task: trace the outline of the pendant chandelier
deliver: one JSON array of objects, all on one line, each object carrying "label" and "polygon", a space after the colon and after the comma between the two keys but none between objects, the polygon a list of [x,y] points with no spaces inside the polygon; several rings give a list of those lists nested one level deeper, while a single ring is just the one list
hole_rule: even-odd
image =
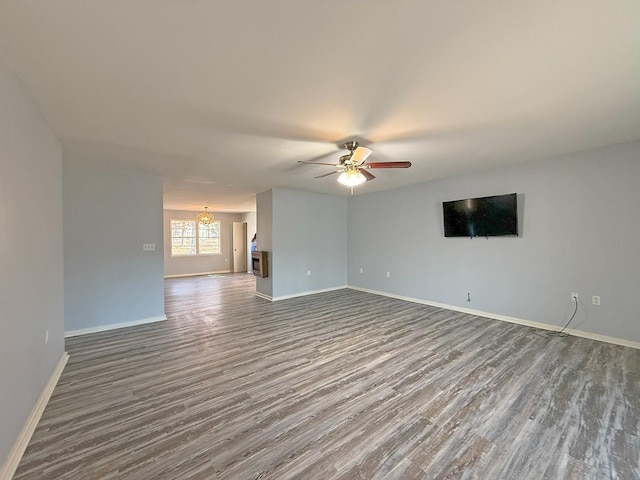
[{"label": "pendant chandelier", "polygon": [[198,222],[203,225],[208,225],[214,222],[214,216],[212,215],[207,211],[208,207],[204,206],[204,212],[200,213],[197,218]]}]

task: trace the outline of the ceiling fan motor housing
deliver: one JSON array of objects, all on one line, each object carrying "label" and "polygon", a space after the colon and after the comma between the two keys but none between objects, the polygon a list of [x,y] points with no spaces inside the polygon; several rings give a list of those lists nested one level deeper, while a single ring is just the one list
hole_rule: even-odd
[{"label": "ceiling fan motor housing", "polygon": [[339,163],[340,165],[344,165],[348,163],[346,162],[351,159],[352,155],[353,154],[348,154],[340,157]]},{"label": "ceiling fan motor housing", "polygon": [[347,142],[344,144],[344,148],[352,152],[359,146],[359,143],[356,141],[349,141],[351,142]]}]

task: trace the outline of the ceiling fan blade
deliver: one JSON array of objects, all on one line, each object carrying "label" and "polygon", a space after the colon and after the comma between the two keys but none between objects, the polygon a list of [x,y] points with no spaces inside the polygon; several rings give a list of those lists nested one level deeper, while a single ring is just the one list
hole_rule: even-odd
[{"label": "ceiling fan blade", "polygon": [[375,179],[375,176],[366,170],[364,169],[359,169],[360,173],[366,178],[366,182],[367,181]]},{"label": "ceiling fan blade", "polygon": [[366,164],[361,166],[361,168],[369,168],[367,169],[374,168],[408,168],[412,166],[411,162],[407,161],[401,161],[397,162],[375,162]]},{"label": "ceiling fan blade", "polygon": [[351,158],[352,164],[358,165],[362,163],[370,156],[373,151],[366,147],[358,146],[353,152]]},{"label": "ceiling fan blade", "polygon": [[309,161],[298,161],[298,163],[314,165],[325,165],[337,167],[340,167],[340,165],[337,165],[333,163],[312,162]]},{"label": "ceiling fan blade", "polygon": [[332,172],[318,176],[314,177],[315,178],[321,178],[338,173],[338,171],[334,171]]}]

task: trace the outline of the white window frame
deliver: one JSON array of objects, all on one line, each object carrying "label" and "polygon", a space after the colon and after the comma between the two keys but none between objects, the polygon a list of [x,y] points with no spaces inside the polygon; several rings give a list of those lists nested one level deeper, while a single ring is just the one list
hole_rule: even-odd
[{"label": "white window frame", "polygon": [[[172,257],[189,257],[197,255],[197,228],[195,224],[195,221],[178,219],[170,219],[170,243],[169,241],[170,248],[170,252]],[[195,248],[193,253],[174,253],[173,242],[174,244],[174,238],[187,239],[193,238]],[[193,237],[189,236],[174,237],[174,223],[185,223],[192,224],[193,226],[194,233]]]},{"label": "white window frame", "polygon": [[[206,256],[222,255],[221,232],[221,225],[220,221],[214,221],[213,224],[218,224],[218,252],[210,253],[200,253],[200,229],[201,225],[195,220],[175,219],[170,219],[170,257],[183,257]],[[195,249],[195,253],[174,253],[173,246],[173,242],[174,238],[182,238],[187,239],[192,238],[194,239]],[[183,236],[183,237],[173,237],[174,227],[174,222],[185,223],[191,224],[194,229],[194,237]]]},{"label": "white window frame", "polygon": [[[197,224],[196,229],[196,234],[197,238],[196,241],[196,245],[197,255],[203,256],[207,256],[222,255],[221,234],[221,226],[220,221],[214,221],[210,225],[206,225]],[[208,227],[216,224],[218,225],[218,251],[209,253],[201,253],[200,237],[201,233],[200,231],[201,227]]]}]

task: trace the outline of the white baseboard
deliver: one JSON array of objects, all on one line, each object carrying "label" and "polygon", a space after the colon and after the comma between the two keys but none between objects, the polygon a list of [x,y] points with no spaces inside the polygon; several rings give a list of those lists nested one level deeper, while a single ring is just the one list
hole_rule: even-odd
[{"label": "white baseboard", "polygon": [[270,296],[256,291],[254,294],[258,297],[269,301],[273,301],[273,297]]},{"label": "white baseboard", "polygon": [[293,294],[280,296],[272,298],[272,301],[278,301],[293,298],[322,293],[343,289],[348,288],[344,284],[343,286],[331,287],[329,288],[310,291],[301,292]]},{"label": "white baseboard", "polygon": [[[640,342],[636,342],[598,334],[590,332],[584,331],[579,330],[567,329],[566,332],[572,335],[618,345],[632,348],[636,349],[640,349]],[[557,330],[557,327],[553,327],[554,330]]]},{"label": "white baseboard", "polygon": [[310,291],[301,292],[293,294],[274,297],[258,292],[255,292],[255,295],[259,297],[273,302],[288,299],[310,295],[344,289],[350,287],[344,286],[333,287],[322,289]]},{"label": "white baseboard", "polygon": [[0,480],[11,480],[18,466],[41,417],[58,381],[70,356],[65,352],[61,358],[40,395],[31,413],[22,429],[5,462],[0,469]]},{"label": "white baseboard", "polygon": [[[406,301],[432,306],[445,309],[512,323],[518,324],[544,330],[556,331],[560,330],[558,326],[513,317],[456,306],[410,297],[403,296],[380,291],[353,286],[348,286],[347,288]],[[638,349],[640,349],[640,342],[631,341],[580,330],[568,329],[564,331],[571,335],[623,346]]]},{"label": "white baseboard", "polygon": [[99,326],[82,329],[67,331],[64,334],[65,338],[73,337],[92,333],[96,333],[111,330],[135,326],[167,320],[166,315],[156,317],[152,317],[133,321]]},{"label": "white baseboard", "polygon": [[165,275],[164,277],[165,279],[174,278],[190,277],[197,276],[202,276],[216,274],[220,274],[233,273],[232,270],[223,270],[221,271],[212,271],[195,273],[179,274]]}]

